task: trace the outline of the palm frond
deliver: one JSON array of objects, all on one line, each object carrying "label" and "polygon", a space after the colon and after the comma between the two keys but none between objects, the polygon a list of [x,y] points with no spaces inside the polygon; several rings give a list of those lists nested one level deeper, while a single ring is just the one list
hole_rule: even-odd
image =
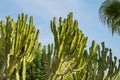
[{"label": "palm frond", "polygon": [[116,33],[120,35],[120,0],[105,0],[102,4],[100,8],[99,7],[99,12],[100,18],[103,23],[108,25],[108,27],[112,32],[112,34]]}]

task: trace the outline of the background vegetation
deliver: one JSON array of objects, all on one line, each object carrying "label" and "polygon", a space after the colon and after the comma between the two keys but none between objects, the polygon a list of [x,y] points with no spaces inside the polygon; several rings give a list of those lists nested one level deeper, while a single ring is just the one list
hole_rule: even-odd
[{"label": "background vegetation", "polygon": [[[92,41],[91,46],[87,46],[88,37],[85,36],[82,31],[78,27],[78,21],[73,19],[73,13],[71,12],[67,15],[66,19],[65,17],[63,20],[61,16],[57,22],[56,17],[55,17],[50,21],[50,25],[51,31],[54,37],[54,43],[52,44],[48,44],[47,46],[41,45],[38,40],[39,34],[39,30],[37,30],[33,23],[33,19],[31,15],[29,22],[28,24],[27,21],[28,16],[23,14],[18,15],[18,19],[19,20],[15,21],[9,16],[6,17],[6,21],[5,23],[2,19],[0,22],[0,80],[119,80],[120,72],[120,60],[118,60],[116,56],[112,56],[112,49],[106,47],[104,42],[101,42],[101,45],[97,44],[94,40]],[[119,21],[120,21],[119,16],[119,10],[120,2],[117,0],[105,0],[99,10],[101,20],[106,24],[107,24],[113,35],[115,33],[120,34]]]}]

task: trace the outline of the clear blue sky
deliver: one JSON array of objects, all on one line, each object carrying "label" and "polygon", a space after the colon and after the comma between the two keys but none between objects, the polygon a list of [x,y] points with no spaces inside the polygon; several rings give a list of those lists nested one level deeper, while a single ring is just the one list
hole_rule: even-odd
[{"label": "clear blue sky", "polygon": [[73,12],[74,18],[75,20],[76,18],[79,22],[79,27],[83,32],[87,37],[88,35],[88,46],[90,46],[92,40],[94,40],[99,44],[104,41],[105,42],[107,47],[112,48],[113,52],[113,55],[115,55],[119,57],[120,59],[120,36],[116,35],[112,36],[111,31],[110,33],[109,29],[100,22],[98,14],[98,10],[101,4],[104,0],[2,0],[0,3],[0,19],[4,19],[5,21],[5,16],[11,15],[16,21],[18,14],[24,12],[25,14],[29,14],[29,16],[33,16],[34,18],[34,24],[39,28],[41,32],[40,36],[40,40],[43,44],[52,43],[53,41],[53,37],[51,33],[49,24],[53,17],[56,16],[57,18],[61,16],[64,17],[66,17],[69,12]]}]

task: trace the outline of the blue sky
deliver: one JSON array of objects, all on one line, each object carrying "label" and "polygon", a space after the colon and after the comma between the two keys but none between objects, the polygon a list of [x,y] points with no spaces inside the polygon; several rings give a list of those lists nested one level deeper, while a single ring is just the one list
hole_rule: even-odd
[{"label": "blue sky", "polygon": [[35,24],[37,28],[39,28],[41,33],[40,34],[40,41],[44,44],[52,43],[53,41],[53,36],[50,30],[50,26],[49,25],[50,21],[55,15],[58,19],[60,16],[65,17],[66,17],[69,12],[73,12],[74,18],[75,19],[77,19],[79,23],[79,27],[83,32],[87,37],[88,35],[88,45],[89,47],[93,39],[94,40],[99,44],[104,41],[107,47],[112,48],[113,52],[113,55],[115,55],[119,57],[120,59],[120,36],[116,35],[112,36],[112,35],[109,29],[100,22],[98,14],[98,10],[101,4],[104,0],[2,0],[0,3],[0,20],[3,19],[5,20],[5,16],[11,15],[9,16],[13,17],[16,21],[17,17],[17,15],[23,12],[24,13],[34,17],[34,24]]}]

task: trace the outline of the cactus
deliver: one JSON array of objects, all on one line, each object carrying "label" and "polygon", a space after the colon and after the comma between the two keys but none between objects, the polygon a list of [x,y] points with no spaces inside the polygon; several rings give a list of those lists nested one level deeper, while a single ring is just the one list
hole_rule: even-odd
[{"label": "cactus", "polygon": [[73,21],[73,17],[72,13],[70,13],[67,18],[62,21],[62,19],[60,16],[58,26],[56,24],[56,18],[54,17],[53,21],[51,21],[50,27],[51,25],[51,30],[54,36],[54,42],[55,42],[52,61],[50,65],[50,67],[48,71],[46,76],[46,80],[56,80],[62,78],[63,76],[72,72],[80,71],[80,70],[84,69],[89,62],[93,55],[93,54],[89,56],[85,56],[86,54],[85,55],[86,50],[85,49],[86,47],[87,37],[85,37],[81,30],[79,30],[78,26],[78,22],[77,20]]},{"label": "cactus", "polygon": [[[73,21],[73,18],[72,13],[70,13],[67,18],[65,18],[62,22],[62,18],[60,16],[58,26],[57,25],[56,19],[54,16],[53,20],[50,25],[51,26],[51,30],[54,36],[54,47],[53,56],[51,60],[50,67],[48,71],[46,76],[46,80],[98,80],[113,80],[117,79],[118,74],[120,70],[120,69],[119,65],[118,68],[116,62],[117,62],[117,58],[115,56],[113,61],[112,56],[112,50],[105,47],[104,42],[102,44],[102,49],[100,49],[100,46],[94,41],[92,41],[92,44],[88,52],[86,48],[87,37],[85,37],[81,30],[78,28],[78,24],[77,20]],[[109,55],[107,54],[108,52],[109,54]]]},{"label": "cactus", "polygon": [[117,64],[117,56],[116,58],[115,56],[113,61],[112,54],[112,50],[108,48],[106,48],[104,42],[102,42],[101,45],[102,45],[102,49],[101,50],[99,45],[97,45],[96,49],[92,49],[93,47],[91,46],[89,50],[90,51],[86,53],[90,54],[91,52],[95,54],[94,58],[92,59],[91,60],[87,66],[88,67],[83,70],[75,73],[74,73],[72,77],[76,78],[74,79],[76,80],[80,80],[78,79],[83,80],[119,80],[118,78],[120,70],[120,62],[118,66]]},{"label": "cactus", "polygon": [[[87,71],[88,72],[87,68],[88,68],[91,61],[95,59],[94,58],[96,55],[96,51],[97,53],[98,45],[94,42],[96,41],[93,41],[89,51],[89,54],[87,50],[84,51],[84,55],[82,56],[81,57],[79,62],[77,63],[80,63],[76,66],[78,66],[78,69],[67,74],[62,77],[61,80],[89,80],[91,79],[86,79],[86,77],[88,77]],[[87,63],[86,66],[85,64],[86,62]],[[85,66],[81,67],[83,65],[85,65]],[[89,69],[92,70],[92,68]]]},{"label": "cactus", "polygon": [[[77,20],[73,20],[73,15],[71,12],[63,21],[61,17],[59,19],[58,27],[57,24],[56,19],[54,16],[53,20],[50,25],[54,38],[54,44],[48,45],[48,47],[44,46],[41,50],[40,46],[40,42],[39,44],[38,39],[39,30],[36,30],[34,25],[33,24],[33,19],[31,16],[30,19],[29,24],[27,24],[27,18],[28,16],[23,14],[19,15],[18,18],[17,22],[16,22],[11,18],[8,15],[7,20],[5,25],[4,21],[0,21],[0,80],[15,80],[13,79],[20,80],[35,80],[33,79],[40,80],[91,80],[118,80],[120,73],[120,61],[119,59],[119,64],[117,67],[117,57],[114,57],[114,60],[112,54],[112,50],[108,48],[106,48],[104,43],[105,42],[101,43],[102,50],[100,47],[95,41],[92,41],[92,44],[88,51],[86,47],[87,39],[82,32],[78,27],[78,22]],[[32,59],[36,58],[34,61]]]},{"label": "cactus", "polygon": [[0,21],[0,55],[1,55],[0,57],[2,64],[0,64],[0,69],[2,69],[1,73],[0,74],[3,79],[4,79],[4,78],[8,80],[10,79],[13,72],[16,71],[16,76],[17,78],[15,79],[19,80],[19,69],[18,71],[19,65],[23,63],[23,76],[22,80],[25,80],[26,68],[26,64],[27,62],[31,62],[34,58],[34,56],[36,52],[39,48],[40,47],[40,43],[38,41],[39,30],[36,30],[35,26],[33,24],[33,18],[31,15],[29,22],[29,24],[27,24],[27,20],[28,16],[23,14],[20,14],[18,17],[18,19],[16,23],[10,16],[5,17],[7,18],[6,22],[5,24],[3,20]]}]

